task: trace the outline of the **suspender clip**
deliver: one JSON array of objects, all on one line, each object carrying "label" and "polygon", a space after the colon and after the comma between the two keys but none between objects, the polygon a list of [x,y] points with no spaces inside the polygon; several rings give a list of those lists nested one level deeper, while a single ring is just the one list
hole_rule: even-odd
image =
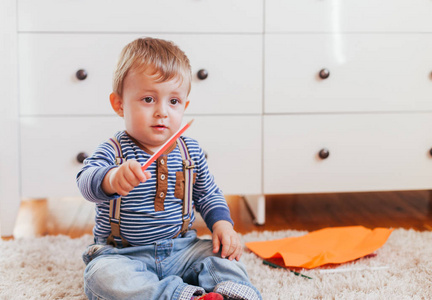
[{"label": "suspender clip", "polygon": [[194,163],[189,159],[187,159],[183,160],[183,164],[182,162],[184,168],[187,169],[194,169],[195,167]]}]

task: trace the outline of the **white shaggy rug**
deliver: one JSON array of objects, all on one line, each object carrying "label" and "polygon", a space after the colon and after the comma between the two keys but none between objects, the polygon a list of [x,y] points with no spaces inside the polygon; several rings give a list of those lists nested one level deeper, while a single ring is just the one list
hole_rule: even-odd
[{"label": "white shaggy rug", "polygon": [[[304,270],[300,273],[313,278],[309,279],[297,276],[286,270],[272,268],[263,264],[261,259],[246,251],[242,259],[246,266],[252,282],[261,292],[265,300],[276,299],[432,299],[432,232],[418,232],[411,230],[398,229],[393,232],[385,245],[377,251],[377,256],[358,260],[354,263],[344,264],[333,270],[326,269]],[[82,274],[84,269],[81,254],[88,244],[92,243],[92,237],[86,235],[76,240],[65,236],[49,236],[41,238],[29,238],[10,241],[0,241],[0,299],[84,299]],[[305,234],[305,232],[293,231],[279,231],[275,232],[252,233],[242,236],[244,242],[269,239],[276,239]]]}]

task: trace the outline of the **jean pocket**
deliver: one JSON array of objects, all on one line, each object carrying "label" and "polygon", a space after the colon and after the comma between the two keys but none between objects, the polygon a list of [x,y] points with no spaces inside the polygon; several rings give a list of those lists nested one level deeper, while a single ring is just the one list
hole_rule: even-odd
[{"label": "jean pocket", "polygon": [[82,255],[82,258],[83,260],[86,265],[92,260],[102,253],[107,251],[113,249],[113,246],[109,245],[98,244],[89,245]]}]

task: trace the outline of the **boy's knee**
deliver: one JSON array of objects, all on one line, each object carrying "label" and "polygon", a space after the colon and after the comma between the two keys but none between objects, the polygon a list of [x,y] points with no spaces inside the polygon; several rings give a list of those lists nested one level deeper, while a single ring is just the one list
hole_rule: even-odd
[{"label": "boy's knee", "polygon": [[131,260],[125,257],[121,257],[117,256],[113,257],[108,256],[106,257],[100,257],[90,262],[85,270],[84,277],[85,292],[89,299],[127,299],[139,294],[145,283],[157,282],[158,280],[157,276],[148,271],[146,265],[139,261]]},{"label": "boy's knee", "polygon": [[215,285],[221,282],[230,280],[235,281],[244,281],[248,282],[249,280],[246,270],[244,266],[241,262],[235,260],[231,261],[217,256],[210,256],[203,260],[200,266],[199,272],[203,275],[210,275],[214,279]]},{"label": "boy's knee", "polygon": [[126,286],[129,282],[127,278],[129,276],[138,270],[145,272],[146,266],[141,263],[137,261],[132,261],[123,257],[112,257],[108,256],[106,257],[101,257],[97,258],[89,263],[85,269],[84,278],[85,283],[92,286],[97,286],[108,289],[112,288],[117,282],[122,281]]},{"label": "boy's knee", "polygon": [[87,266],[84,273],[84,281],[86,286],[90,288],[94,286],[104,285],[105,282],[109,282],[115,275],[112,274],[115,269],[111,263],[109,259],[103,259],[96,259],[90,262]]},{"label": "boy's knee", "polygon": [[241,271],[241,272],[246,274],[246,270],[244,264],[240,261],[234,260],[230,260],[226,258],[223,258],[218,255],[215,256],[211,256],[204,260],[207,263],[211,263],[215,266],[214,267],[220,270],[235,271]]}]

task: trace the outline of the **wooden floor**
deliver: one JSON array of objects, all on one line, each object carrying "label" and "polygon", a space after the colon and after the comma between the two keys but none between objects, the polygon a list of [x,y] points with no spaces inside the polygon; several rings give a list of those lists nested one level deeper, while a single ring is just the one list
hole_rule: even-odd
[{"label": "wooden floor", "polygon": [[[432,230],[432,191],[406,191],[398,192],[350,193],[328,194],[284,195],[266,196],[266,224],[260,226],[254,225],[247,206],[240,196],[227,196],[227,200],[235,225],[235,229],[242,234],[256,230],[260,231],[269,230],[283,230],[290,229],[310,231],[326,227],[357,225],[361,225],[371,228],[377,227],[410,228],[421,231]],[[81,198],[54,198],[52,199],[26,199],[22,201],[14,233],[15,238],[63,234],[75,238],[91,233],[94,222],[94,205]],[[210,233],[201,218],[194,225],[199,234]]]}]

